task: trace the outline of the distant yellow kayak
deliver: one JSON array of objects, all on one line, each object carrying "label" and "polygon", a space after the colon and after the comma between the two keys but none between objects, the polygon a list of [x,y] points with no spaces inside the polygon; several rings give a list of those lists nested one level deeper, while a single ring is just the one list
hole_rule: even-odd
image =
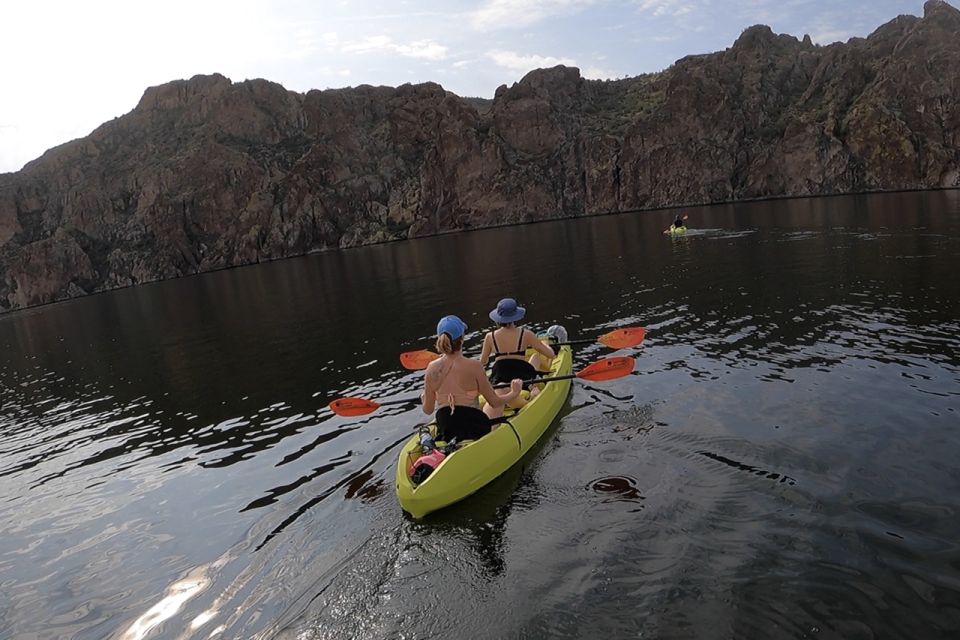
[{"label": "distant yellow kayak", "polygon": [[688,230],[686,226],[681,226],[677,227],[672,224],[669,229],[670,233],[679,235],[684,233]]},{"label": "distant yellow kayak", "polygon": [[[416,519],[468,497],[501,475],[521,458],[537,442],[553,421],[566,401],[571,383],[569,379],[547,383],[539,394],[520,410],[506,412],[510,423],[496,425],[491,433],[477,440],[464,442],[457,450],[450,454],[417,486],[408,475],[412,464],[421,454],[419,434],[413,436],[401,449],[396,467],[396,490],[401,507]],[[562,346],[552,364],[548,377],[570,375],[572,370],[572,352],[570,346]],[[436,424],[430,426],[432,436],[436,438]]]}]

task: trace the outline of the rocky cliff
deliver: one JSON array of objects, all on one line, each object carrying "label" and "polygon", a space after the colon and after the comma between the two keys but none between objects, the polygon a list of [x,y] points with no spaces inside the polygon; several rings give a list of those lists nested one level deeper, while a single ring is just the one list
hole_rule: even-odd
[{"label": "rocky cliff", "polygon": [[216,74],[149,88],[133,111],[98,128],[90,136],[56,147],[18,172],[0,175],[0,312],[117,287],[327,249],[507,223],[673,205],[764,197],[960,185],[960,11],[939,0],[925,4],[923,17],[900,16],[865,38],[823,47],[759,26],[751,27],[726,51],[681,59],[662,73],[615,81],[585,81],[574,67],[536,70],[511,87],[500,86],[492,103],[458,97],[433,84],[357,88],[297,93],[263,80],[236,83]]}]

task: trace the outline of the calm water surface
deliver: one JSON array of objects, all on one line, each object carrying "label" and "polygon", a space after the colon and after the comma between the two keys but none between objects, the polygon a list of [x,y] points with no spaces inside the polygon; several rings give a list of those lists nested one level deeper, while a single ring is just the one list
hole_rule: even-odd
[{"label": "calm water surface", "polygon": [[[960,191],[787,201],[690,209],[692,231],[677,240],[662,236],[670,211],[538,224],[325,254],[130,289],[0,317],[0,638],[592,638],[940,638],[960,632]],[[534,329],[562,322],[574,337],[594,336],[616,326],[642,324],[649,330],[632,376],[607,383],[576,383],[560,417],[529,457],[473,498],[419,522],[402,515],[391,486],[396,455],[422,413],[399,405],[357,420],[334,417],[324,406],[340,394],[396,399],[418,390],[420,375],[400,369],[398,352],[425,346],[440,314],[460,313],[470,325],[469,344],[479,345],[488,310],[505,294],[524,302]],[[579,366],[611,353],[596,345],[577,352]]]}]

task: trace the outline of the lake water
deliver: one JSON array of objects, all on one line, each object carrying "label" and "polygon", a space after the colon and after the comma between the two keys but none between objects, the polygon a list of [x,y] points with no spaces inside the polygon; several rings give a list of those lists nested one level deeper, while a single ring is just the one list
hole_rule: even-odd
[{"label": "lake water", "polygon": [[[662,235],[672,212],[650,212],[489,230],[317,255],[123,290],[0,317],[0,637],[5,638],[681,638],[940,638],[960,632],[960,190],[754,203],[689,209],[691,231],[678,239]],[[458,313],[469,323],[468,345],[479,345],[489,311],[502,296],[514,296],[527,307],[530,327],[564,324],[573,338],[595,336],[617,326],[644,325],[645,344],[625,352],[638,358],[634,375],[606,383],[576,382],[561,416],[527,458],[478,495],[418,522],[402,514],[391,485],[398,451],[422,413],[399,405],[356,420],[332,416],[325,404],[343,394],[392,399],[418,392],[422,374],[401,369],[398,352],[427,346],[439,315]],[[576,367],[612,353],[598,345],[575,351]]]}]

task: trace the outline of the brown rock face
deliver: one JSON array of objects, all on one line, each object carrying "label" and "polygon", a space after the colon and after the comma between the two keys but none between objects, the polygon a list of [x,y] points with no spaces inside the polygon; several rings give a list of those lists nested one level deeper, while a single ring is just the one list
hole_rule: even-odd
[{"label": "brown rock face", "polygon": [[900,16],[864,39],[822,47],[759,26],[749,27],[726,52],[684,58],[662,73],[615,81],[585,81],[574,68],[536,70],[511,87],[501,86],[492,102],[460,98],[431,83],[394,88],[365,86],[300,94],[263,80],[234,83],[219,75],[201,76],[148,89],[134,111],[101,126],[89,136],[52,149],[17,173],[0,174],[0,312],[133,284],[329,249],[493,225],[640,208],[764,197],[960,185],[960,12],[943,1],[929,0],[923,18]]}]

